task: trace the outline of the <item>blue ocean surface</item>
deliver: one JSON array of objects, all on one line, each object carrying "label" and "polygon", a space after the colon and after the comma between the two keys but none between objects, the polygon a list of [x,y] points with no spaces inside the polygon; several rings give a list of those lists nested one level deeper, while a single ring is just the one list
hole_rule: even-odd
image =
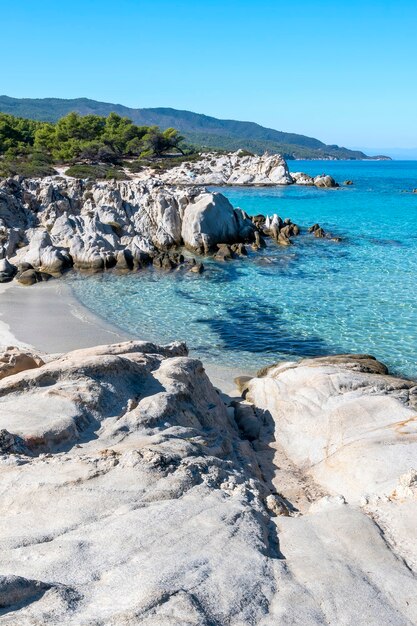
[{"label": "blue ocean surface", "polygon": [[[70,278],[71,284],[79,300],[98,315],[139,338],[163,343],[175,340],[186,340],[192,354],[208,362],[253,370],[278,360],[339,353],[369,353],[386,363],[392,372],[417,379],[417,195],[409,192],[417,186],[417,161],[334,161],[294,161],[289,163],[290,171],[303,171],[312,175],[330,173],[337,181],[354,180],[352,186],[326,190],[297,186],[270,188],[218,188],[232,203],[253,215],[278,213],[282,218],[289,217],[304,229],[291,247],[280,247],[271,241],[260,253],[250,252],[248,259],[224,263],[203,260],[207,271],[201,275],[178,271],[167,273],[151,269],[120,276],[110,272],[94,276]],[[340,243],[316,239],[306,233],[306,228],[316,222],[331,233],[344,238]]]}]

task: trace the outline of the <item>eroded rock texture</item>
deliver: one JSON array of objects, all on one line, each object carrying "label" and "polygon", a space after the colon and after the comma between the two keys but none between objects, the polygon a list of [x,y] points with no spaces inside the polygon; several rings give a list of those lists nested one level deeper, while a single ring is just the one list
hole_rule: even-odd
[{"label": "eroded rock texture", "polygon": [[158,253],[183,245],[195,251],[202,251],[205,243],[208,250],[216,247],[216,243],[233,243],[254,240],[254,228],[251,221],[243,211],[235,210],[225,197],[218,193],[210,193],[198,188],[173,188],[150,181],[143,183],[129,181],[119,182],[91,182],[50,176],[42,180],[32,179],[21,180],[9,179],[0,183],[0,258],[0,280],[9,281],[17,273],[18,280],[25,284],[32,284],[49,276],[57,276],[70,266],[80,270],[98,271],[116,266],[122,269],[145,266]]},{"label": "eroded rock texture", "polygon": [[417,618],[415,525],[417,474],[407,469],[415,451],[415,389],[413,383],[390,377],[383,365],[368,356],[340,356],[276,365],[250,381],[241,379],[247,400],[226,405],[209,381],[199,360],[188,358],[183,343],[163,347],[136,341],[76,351],[52,359],[36,368],[9,375],[0,381],[0,623],[12,626],[62,625],[257,625],[413,625]]}]

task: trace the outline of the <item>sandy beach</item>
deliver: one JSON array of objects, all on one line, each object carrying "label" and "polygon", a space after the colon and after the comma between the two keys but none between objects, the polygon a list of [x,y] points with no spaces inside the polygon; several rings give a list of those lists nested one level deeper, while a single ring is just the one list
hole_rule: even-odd
[{"label": "sandy beach", "polygon": [[[93,346],[137,339],[148,339],[124,332],[93,313],[79,302],[66,282],[57,280],[38,284],[33,287],[23,287],[15,282],[0,284],[0,346],[29,346],[42,353],[54,354]],[[251,372],[234,368],[230,368],[204,363],[205,369],[213,384],[223,392],[229,394],[235,394],[234,378],[241,375],[255,375],[255,371]]]}]

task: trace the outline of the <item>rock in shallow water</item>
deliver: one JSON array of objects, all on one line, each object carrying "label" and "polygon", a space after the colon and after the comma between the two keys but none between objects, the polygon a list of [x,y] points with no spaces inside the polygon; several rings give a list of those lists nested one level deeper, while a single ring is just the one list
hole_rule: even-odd
[{"label": "rock in shallow water", "polygon": [[[50,177],[40,180],[3,181],[0,185],[1,199],[0,216],[3,226],[4,249],[10,248],[19,219],[25,224],[24,239],[13,257],[17,264],[27,264],[26,272],[19,272],[19,278],[23,284],[35,284],[41,274],[56,276],[72,266],[81,271],[100,271],[116,266],[121,270],[134,269],[150,262],[156,255],[185,244],[188,248],[201,252],[209,252],[219,243],[233,243],[254,240],[254,225],[244,212],[233,207],[223,195],[194,188],[187,189],[163,187],[155,182],[89,182]],[[10,280],[17,271],[5,258],[1,260],[0,279]]]}]

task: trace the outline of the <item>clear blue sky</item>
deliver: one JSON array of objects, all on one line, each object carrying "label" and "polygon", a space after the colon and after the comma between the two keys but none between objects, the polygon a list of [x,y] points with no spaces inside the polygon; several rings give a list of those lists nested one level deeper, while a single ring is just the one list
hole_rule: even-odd
[{"label": "clear blue sky", "polygon": [[85,97],[137,107],[168,106],[200,112],[219,117],[254,121],[282,130],[308,134],[329,143],[378,149],[389,147],[417,148],[417,0],[346,1],[214,0],[106,0],[38,1],[0,0],[1,35],[0,40],[0,93],[16,97]]}]

